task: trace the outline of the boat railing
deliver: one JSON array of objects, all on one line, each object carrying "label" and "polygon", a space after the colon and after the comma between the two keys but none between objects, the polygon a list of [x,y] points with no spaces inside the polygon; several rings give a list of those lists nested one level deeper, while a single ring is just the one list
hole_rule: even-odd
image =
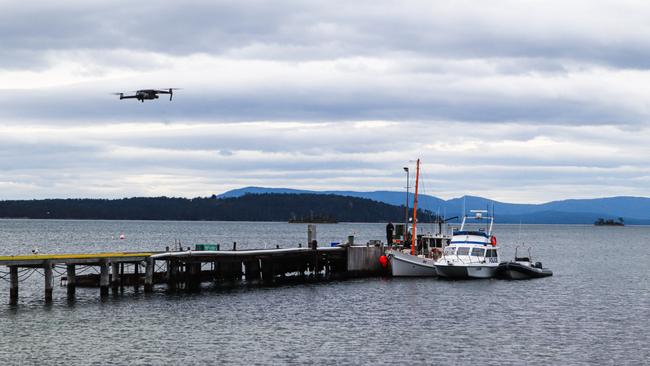
[{"label": "boat railing", "polygon": [[[525,245],[526,244],[522,244],[515,247],[515,261],[527,261],[532,263],[531,248]],[[519,256],[519,250],[523,250],[525,249],[527,251],[526,256],[522,257]]]}]

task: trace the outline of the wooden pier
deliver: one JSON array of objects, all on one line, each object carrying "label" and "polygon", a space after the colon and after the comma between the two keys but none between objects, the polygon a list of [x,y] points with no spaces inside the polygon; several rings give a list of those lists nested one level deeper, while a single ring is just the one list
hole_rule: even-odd
[{"label": "wooden pier", "polygon": [[[64,265],[66,269],[66,276],[65,276],[68,298],[74,298],[77,285],[77,277],[76,270],[77,266],[95,266],[99,268],[99,280],[100,294],[104,296],[108,295],[111,281],[115,287],[119,283],[119,279],[124,273],[124,264],[133,264],[136,269],[141,262],[147,263],[147,267],[152,271],[151,253],[107,253],[85,254],[59,254],[43,255],[39,254],[14,256],[0,256],[0,266],[8,267],[9,271],[10,295],[10,304],[18,303],[19,285],[19,269],[39,269],[43,271],[44,282],[45,302],[51,302],[53,289],[53,268],[58,265]],[[109,267],[112,273],[109,275]]]},{"label": "wooden pier", "polygon": [[[289,280],[301,281],[312,280],[342,279],[353,276],[383,276],[384,271],[379,263],[379,258],[383,253],[383,246],[376,243],[359,246],[346,245],[331,247],[317,247],[314,242],[310,247],[238,250],[234,243],[232,250],[204,250],[167,251],[161,252],[70,254],[0,256],[0,267],[8,268],[8,280],[10,287],[10,305],[18,304],[20,278],[19,273],[27,269],[43,271],[45,303],[52,302],[54,283],[54,268],[65,268],[65,272],[59,272],[61,284],[66,286],[68,299],[74,299],[77,286],[99,287],[101,297],[108,296],[110,287],[115,292],[123,290],[124,286],[144,287],[144,292],[151,292],[156,284],[166,284],[169,291],[199,291],[203,282],[230,285],[247,284],[269,285]],[[97,267],[98,274],[80,274],[77,268]]]}]

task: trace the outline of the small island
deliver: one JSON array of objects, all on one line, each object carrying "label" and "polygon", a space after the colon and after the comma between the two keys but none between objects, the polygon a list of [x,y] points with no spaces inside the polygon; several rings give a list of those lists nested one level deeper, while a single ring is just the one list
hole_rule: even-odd
[{"label": "small island", "polygon": [[594,225],[599,226],[624,226],[624,219],[620,216],[617,220],[609,219],[606,220],[602,218],[600,218],[594,222]]}]

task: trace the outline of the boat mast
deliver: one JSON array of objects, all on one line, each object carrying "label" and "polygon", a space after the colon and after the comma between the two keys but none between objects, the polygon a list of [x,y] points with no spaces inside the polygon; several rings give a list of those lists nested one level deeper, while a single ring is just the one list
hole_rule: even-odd
[{"label": "boat mast", "polygon": [[411,241],[411,255],[415,255],[415,246],[417,234],[417,228],[416,230],[417,222],[417,214],[418,192],[419,175],[420,165],[420,159],[417,159],[416,168],[416,181],[414,201],[413,212],[413,229]]}]

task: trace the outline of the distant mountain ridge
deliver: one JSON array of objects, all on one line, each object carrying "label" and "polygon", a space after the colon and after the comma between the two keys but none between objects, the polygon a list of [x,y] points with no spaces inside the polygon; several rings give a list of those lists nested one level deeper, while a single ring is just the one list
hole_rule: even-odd
[{"label": "distant mountain ridge", "polygon": [[[419,199],[419,207],[448,217],[460,214],[464,206],[466,210],[473,209],[480,209],[493,206],[499,223],[536,223],[545,224],[556,223],[579,224],[590,224],[599,218],[616,218],[621,217],[629,224],[650,224],[650,198],[625,196],[588,199],[571,199],[555,201],[539,204],[525,204],[507,203],[476,196],[465,196],[448,200],[441,199],[433,196],[420,194]],[[405,192],[385,191],[360,192],[356,191],[315,191],[284,188],[245,187],[225,192],[217,197],[238,197],[247,194],[277,193],[294,194],[329,194],[365,198],[393,205],[404,205],[406,197]],[[412,206],[413,194],[409,194],[409,206]]]}]

